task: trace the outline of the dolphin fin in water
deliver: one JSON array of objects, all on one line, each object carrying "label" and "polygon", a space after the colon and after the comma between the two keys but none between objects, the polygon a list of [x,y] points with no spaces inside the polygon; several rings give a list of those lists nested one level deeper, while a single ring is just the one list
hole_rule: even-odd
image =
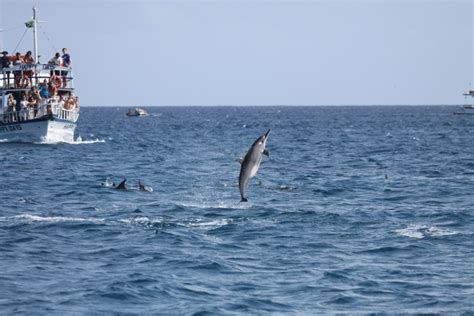
[{"label": "dolphin fin in water", "polygon": [[262,154],[268,156],[266,157],[270,157],[270,154],[268,150],[266,149],[264,149]]},{"label": "dolphin fin in water", "polygon": [[248,185],[251,178],[255,176],[257,172],[261,162],[262,156],[264,154],[269,155],[265,148],[269,133],[270,133],[270,128],[266,133],[260,136],[252,145],[245,156],[241,163],[241,167],[239,177],[239,189],[241,197],[241,202],[246,202],[248,201],[245,195],[245,191]]},{"label": "dolphin fin in water", "polygon": [[126,190],[126,184],[125,186],[126,180],[125,178],[120,184],[115,187],[115,189],[120,190]]},{"label": "dolphin fin in water", "polygon": [[138,183],[139,187],[139,190],[143,192],[151,192],[153,191],[151,187],[144,186],[146,185],[144,184],[140,179]]}]

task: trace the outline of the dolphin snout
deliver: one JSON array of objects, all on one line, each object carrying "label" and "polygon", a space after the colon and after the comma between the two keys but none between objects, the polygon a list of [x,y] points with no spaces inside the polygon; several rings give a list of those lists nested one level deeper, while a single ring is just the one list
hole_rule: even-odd
[{"label": "dolphin snout", "polygon": [[268,129],[268,130],[265,134],[265,138],[267,138],[271,130],[272,129]]}]

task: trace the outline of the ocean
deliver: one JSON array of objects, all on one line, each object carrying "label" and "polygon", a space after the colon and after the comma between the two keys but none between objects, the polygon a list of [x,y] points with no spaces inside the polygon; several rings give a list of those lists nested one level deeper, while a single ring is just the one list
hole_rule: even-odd
[{"label": "ocean", "polygon": [[[65,144],[0,143],[1,170],[0,195],[0,314],[36,315],[105,314],[142,315],[228,315],[283,314],[287,315],[378,314],[474,315],[474,116],[453,116],[456,107],[442,106],[299,107],[270,106],[266,107],[152,107],[148,117],[126,117],[126,107],[83,107],[76,131],[77,141]],[[240,166],[237,161],[257,138],[271,127],[267,145],[271,156],[265,158],[247,190],[248,203],[240,203],[238,180]],[[127,178],[128,191],[114,190],[111,185]],[[152,192],[137,190],[140,179]]]}]

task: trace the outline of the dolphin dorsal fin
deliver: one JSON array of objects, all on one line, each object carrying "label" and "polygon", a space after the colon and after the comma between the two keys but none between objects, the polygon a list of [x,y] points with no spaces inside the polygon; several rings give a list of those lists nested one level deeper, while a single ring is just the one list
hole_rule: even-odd
[{"label": "dolphin dorsal fin", "polygon": [[116,189],[121,190],[126,190],[126,185],[125,187],[126,179],[124,179],[116,188]]}]

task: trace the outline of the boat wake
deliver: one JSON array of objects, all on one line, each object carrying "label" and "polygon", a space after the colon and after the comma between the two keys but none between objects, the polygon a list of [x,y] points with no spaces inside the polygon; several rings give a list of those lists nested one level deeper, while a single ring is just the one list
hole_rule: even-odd
[{"label": "boat wake", "polygon": [[71,144],[77,144],[75,145],[84,144],[92,144],[99,143],[103,143],[107,142],[105,140],[96,138],[97,139],[91,140],[84,140],[80,137],[82,136],[78,136],[75,141],[71,142],[68,143]]},{"label": "boat wake", "polygon": [[57,140],[50,140],[52,139],[47,140],[43,140],[39,142],[35,142],[34,144],[44,144],[48,145],[61,144],[66,144],[79,145],[88,144],[105,143],[106,141],[102,139],[97,138],[92,140],[83,140],[81,136],[77,136],[76,140],[71,141]]}]

